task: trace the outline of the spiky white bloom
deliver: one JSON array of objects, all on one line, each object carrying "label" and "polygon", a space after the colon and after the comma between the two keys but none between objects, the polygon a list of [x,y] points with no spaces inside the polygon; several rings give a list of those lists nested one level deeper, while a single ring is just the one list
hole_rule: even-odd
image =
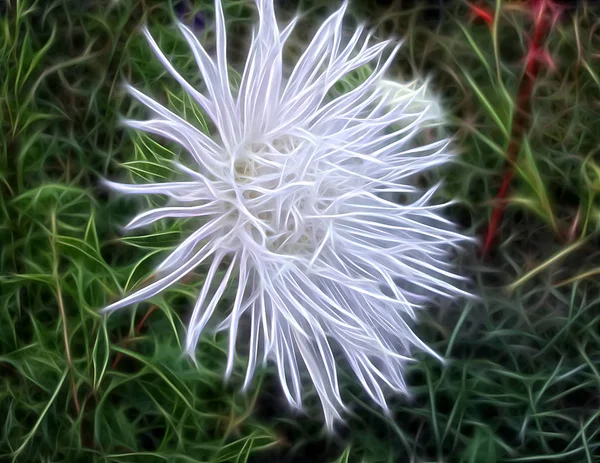
[{"label": "spiky white bloom", "polygon": [[[206,261],[210,261],[205,282],[192,313],[186,337],[186,351],[193,356],[199,338],[229,283],[238,285],[231,312],[218,328],[229,330],[229,353],[225,374],[232,372],[239,321],[246,314],[250,323],[249,357],[244,386],[250,383],[259,361],[275,360],[285,396],[297,408],[302,404],[300,361],[305,365],[321,400],[328,428],[344,407],[338,385],[335,352],[342,353],[369,395],[386,410],[385,388],[407,392],[402,373],[413,346],[436,355],[409,327],[409,322],[432,294],[454,296],[461,293],[449,268],[448,251],[466,239],[435,212],[442,206],[429,205],[433,188],[408,205],[387,200],[393,194],[418,192],[409,182],[413,175],[449,160],[447,139],[419,147],[414,136],[441,116],[434,101],[427,98],[425,85],[400,85],[381,80],[399,46],[384,57],[391,41],[373,44],[361,26],[342,46],[342,24],[346,3],[323,23],[289,75],[283,72],[282,49],[296,21],[279,31],[271,0],[257,0],[259,25],[253,36],[239,90],[232,93],[227,70],[225,21],[220,0],[216,0],[216,57],[210,57],[190,29],[178,24],[199,66],[208,93],[202,95],[175,70],[146,29],[144,33],[158,59],[210,117],[217,130],[212,139],[143,93],[129,87],[130,93],[157,115],[149,121],[127,121],[127,126],[177,141],[192,155],[194,166],[179,166],[189,177],[189,181],[143,185],[107,183],[120,193],[167,195],[179,205],[151,210],[138,215],[126,228],[133,229],[167,217],[203,217],[206,223],[184,240],[158,268],[160,279],[104,309],[110,311],[145,300],[161,292]],[[353,70],[373,62],[372,74],[348,93],[335,95],[331,87]]]}]

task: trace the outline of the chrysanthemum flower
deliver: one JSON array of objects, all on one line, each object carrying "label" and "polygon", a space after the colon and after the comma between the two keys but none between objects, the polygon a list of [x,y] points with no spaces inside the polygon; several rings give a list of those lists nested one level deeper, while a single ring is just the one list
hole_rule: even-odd
[{"label": "chrysanthemum flower", "polygon": [[[190,180],[146,185],[106,183],[120,193],[167,195],[179,205],[154,209],[138,215],[126,228],[133,229],[167,217],[202,217],[205,223],[176,248],[158,268],[159,279],[104,309],[110,311],[134,304],[158,294],[205,262],[210,264],[187,329],[186,350],[193,357],[199,338],[229,284],[238,287],[231,311],[218,327],[229,331],[229,352],[225,375],[232,373],[240,318],[248,317],[250,329],[248,363],[244,386],[250,383],[258,363],[275,360],[285,396],[293,406],[302,407],[301,370],[308,371],[322,403],[328,428],[343,408],[335,366],[343,355],[367,393],[386,410],[385,390],[407,391],[402,373],[413,347],[435,354],[408,326],[416,313],[433,295],[454,296],[461,293],[449,264],[449,251],[465,240],[436,211],[443,206],[428,204],[434,189],[403,203],[391,200],[402,194],[407,198],[419,191],[410,183],[413,175],[449,160],[447,139],[420,146],[415,138],[422,129],[439,121],[439,107],[427,95],[425,85],[401,85],[382,80],[396,53],[398,45],[389,53],[390,41],[373,44],[361,26],[344,43],[342,25],[346,3],[323,23],[289,74],[284,72],[282,50],[296,21],[279,31],[271,0],[257,0],[260,24],[254,33],[239,90],[233,92],[228,77],[226,30],[221,3],[215,0],[216,57],[209,56],[192,31],[178,24],[197,62],[207,92],[201,94],[176,71],[145,28],[144,32],[156,56],[212,121],[217,130],[211,138],[140,91],[130,88],[131,94],[156,114],[150,121],[126,120],[127,126],[164,137],[182,145],[191,155],[192,164],[180,167]],[[370,76],[345,93],[337,94],[332,87],[352,71],[369,64],[373,67]]]}]

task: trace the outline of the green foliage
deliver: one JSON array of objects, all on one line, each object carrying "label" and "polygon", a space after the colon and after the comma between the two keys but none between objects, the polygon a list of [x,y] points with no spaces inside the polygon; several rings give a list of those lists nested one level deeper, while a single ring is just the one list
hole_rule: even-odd
[{"label": "green foliage", "polygon": [[[250,391],[238,393],[245,362],[241,345],[238,366],[228,384],[223,381],[226,337],[204,335],[198,350],[198,366],[181,356],[181,341],[188,315],[204,279],[202,267],[169,291],[137,307],[104,317],[97,310],[151,278],[154,266],[196,223],[180,221],[162,222],[136,234],[122,234],[122,227],[137,211],[160,202],[157,198],[123,198],[109,193],[98,183],[101,177],[134,182],[158,181],[179,175],[170,162],[186,158],[179,146],[122,129],[120,117],[143,117],[145,110],[122,91],[124,80],[160,100],[207,133],[212,127],[158,62],[137,29],[146,21],[157,41],[191,83],[203,86],[184,42],[172,26],[173,3],[158,0],[52,1],[18,0],[0,6],[0,372],[0,461],[336,462],[459,461],[463,462],[544,461],[594,462],[600,450],[600,367],[598,233],[600,213],[600,179],[598,98],[600,90],[597,25],[600,11],[587,4],[564,14],[552,28],[545,43],[557,69],[542,68],[531,95],[532,121],[520,144],[507,212],[494,253],[482,263],[471,249],[457,263],[462,273],[471,277],[480,300],[430,308],[419,328],[424,339],[449,360],[444,366],[423,355],[406,369],[411,398],[392,397],[392,417],[383,416],[364,395],[352,375],[343,370],[340,379],[353,414],[335,436],[324,436],[316,394],[307,390],[306,412],[294,414],[285,403],[271,367],[260,373]],[[425,20],[425,2],[379,7],[374,1],[354,2],[352,14],[377,26],[377,38],[390,33],[406,39],[390,78],[408,82],[414,76],[428,76],[446,112],[458,155],[455,164],[430,176],[446,179],[438,199],[459,199],[449,214],[473,235],[485,228],[504,172],[531,17],[514,2],[483,2],[499,15],[493,29],[472,20],[465,1],[455,0],[439,21]],[[238,82],[254,9],[249,2],[229,0],[225,6],[231,32],[232,80]],[[324,9],[332,11],[328,1],[306,1],[301,10],[308,11],[288,52],[292,58]],[[192,2],[186,21],[201,11],[207,17],[201,40],[212,41],[211,1]],[[365,67],[334,89],[344,92],[367,76]],[[294,4],[280,14],[287,18],[297,10]]]}]

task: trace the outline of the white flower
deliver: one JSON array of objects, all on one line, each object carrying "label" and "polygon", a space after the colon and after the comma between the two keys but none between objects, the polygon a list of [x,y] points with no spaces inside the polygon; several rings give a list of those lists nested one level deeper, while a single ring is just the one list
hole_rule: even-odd
[{"label": "white flower", "polygon": [[[239,321],[244,314],[250,321],[249,358],[244,388],[251,382],[257,363],[270,359],[276,362],[285,397],[293,406],[302,407],[300,368],[306,367],[322,403],[328,428],[344,407],[337,380],[335,353],[343,354],[368,394],[387,411],[384,389],[407,392],[402,373],[413,346],[436,355],[410,328],[408,319],[434,294],[452,296],[462,293],[449,269],[448,251],[467,238],[450,230],[449,223],[435,212],[443,206],[428,205],[433,189],[406,205],[383,199],[398,194],[415,194],[416,188],[408,183],[413,175],[449,160],[447,139],[419,147],[414,137],[425,126],[437,123],[439,108],[425,96],[425,86],[402,85],[381,81],[399,46],[383,57],[391,41],[372,44],[361,26],[342,44],[342,24],[346,3],[323,23],[289,75],[283,73],[282,49],[296,21],[279,31],[271,0],[257,0],[260,22],[252,40],[239,91],[232,93],[228,78],[225,22],[220,1],[216,0],[216,57],[210,57],[189,28],[178,24],[197,61],[207,92],[202,95],[175,70],[146,29],[144,33],[158,59],[210,117],[217,129],[212,139],[140,91],[130,88],[130,93],[156,114],[148,121],[127,120],[127,125],[180,143],[193,156],[193,167],[178,166],[190,177],[188,181],[144,185],[108,184],[120,193],[167,195],[179,205],[150,210],[135,217],[126,229],[141,227],[166,217],[203,217],[206,223],[182,242],[158,269],[161,278],[104,309],[110,311],[145,300],[161,292],[206,261],[210,263],[204,284],[193,311],[187,332],[186,351],[193,357],[198,339],[229,283],[238,287],[230,314],[218,327],[229,330],[229,353],[225,374],[232,372]],[[337,96],[331,87],[348,73],[370,63],[374,66],[369,77],[350,91]]]}]

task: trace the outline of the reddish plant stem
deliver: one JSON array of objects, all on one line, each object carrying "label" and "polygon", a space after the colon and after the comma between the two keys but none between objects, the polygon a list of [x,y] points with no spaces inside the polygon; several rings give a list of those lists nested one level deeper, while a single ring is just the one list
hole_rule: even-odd
[{"label": "reddish plant stem", "polygon": [[507,165],[501,186],[496,197],[496,202],[485,238],[482,254],[483,257],[488,253],[497,231],[501,224],[506,207],[506,202],[505,198],[509,190],[514,174],[514,166],[521,148],[523,137],[530,125],[531,97],[536,79],[540,69],[540,63],[545,56],[543,50],[542,43],[548,32],[550,22],[545,14],[548,0],[531,0],[531,5],[534,16],[534,31],[527,54],[525,71],[519,86],[509,145],[507,149]]},{"label": "reddish plant stem", "polygon": [[[157,310],[157,306],[152,305],[145,314],[135,328],[135,336],[139,335],[146,321],[150,316],[153,312]],[[112,365],[112,369],[115,369],[117,367],[123,356],[122,352],[118,352]],[[131,341],[131,338],[126,338],[124,344],[128,345],[127,344]]]},{"label": "reddish plant stem", "polygon": [[472,19],[479,19],[486,23],[489,28],[493,27],[494,19],[494,12],[485,7],[475,5],[475,4],[468,3],[467,4],[471,11]]},{"label": "reddish plant stem", "polygon": [[[139,335],[149,317],[159,308],[155,305],[151,305],[145,314],[136,326],[134,332],[134,336]],[[117,367],[123,356],[122,352],[118,352],[112,364],[112,369],[115,369]],[[193,274],[191,274],[183,278],[182,282],[185,283],[189,282]],[[126,345],[131,342],[132,338],[129,337],[124,339],[123,344]],[[154,277],[152,276],[147,279],[143,281],[145,282],[149,281]]]}]

